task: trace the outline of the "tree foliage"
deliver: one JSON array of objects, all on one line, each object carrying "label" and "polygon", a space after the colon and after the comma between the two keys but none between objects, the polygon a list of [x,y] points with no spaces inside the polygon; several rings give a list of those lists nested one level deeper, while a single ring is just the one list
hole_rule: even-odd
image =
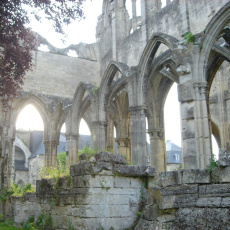
[{"label": "tree foliage", "polygon": [[63,26],[68,24],[77,19],[83,18],[82,3],[86,0],[1,0],[0,5],[0,96],[4,104],[7,105],[10,99],[17,96],[21,89],[25,75],[28,70],[32,69],[33,63],[31,51],[35,49],[37,44],[36,37],[34,33],[30,29],[26,27],[30,22],[33,17],[41,22],[41,15],[43,14],[45,18],[52,21],[56,32],[64,34]]}]

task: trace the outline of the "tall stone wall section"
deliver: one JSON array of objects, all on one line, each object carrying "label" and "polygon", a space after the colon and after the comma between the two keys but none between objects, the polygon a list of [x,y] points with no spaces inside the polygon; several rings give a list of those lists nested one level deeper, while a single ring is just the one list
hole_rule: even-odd
[{"label": "tall stone wall section", "polygon": [[66,98],[73,98],[75,92],[78,85],[81,81],[99,84],[100,80],[98,72],[98,64],[96,61],[84,59],[51,53],[39,51],[37,51],[33,54],[34,56],[34,66],[32,71],[28,72],[26,76],[25,83],[23,86],[23,90],[26,92],[31,92],[41,94],[56,96]]}]

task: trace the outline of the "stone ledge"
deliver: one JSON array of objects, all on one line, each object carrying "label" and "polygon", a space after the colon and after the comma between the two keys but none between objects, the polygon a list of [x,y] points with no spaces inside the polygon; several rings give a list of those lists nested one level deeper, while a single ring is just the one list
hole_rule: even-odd
[{"label": "stone ledge", "polygon": [[113,173],[116,173],[123,176],[143,176],[154,177],[156,176],[156,172],[155,168],[154,168],[150,166],[140,165],[142,166],[136,165],[118,165],[116,164],[113,169]]}]

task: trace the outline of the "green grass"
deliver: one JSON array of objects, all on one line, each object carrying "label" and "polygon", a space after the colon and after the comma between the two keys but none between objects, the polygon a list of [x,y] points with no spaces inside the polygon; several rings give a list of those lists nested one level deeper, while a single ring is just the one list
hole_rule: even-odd
[{"label": "green grass", "polygon": [[0,223],[0,230],[21,230],[23,229],[19,227],[9,226],[9,225],[4,223]]}]

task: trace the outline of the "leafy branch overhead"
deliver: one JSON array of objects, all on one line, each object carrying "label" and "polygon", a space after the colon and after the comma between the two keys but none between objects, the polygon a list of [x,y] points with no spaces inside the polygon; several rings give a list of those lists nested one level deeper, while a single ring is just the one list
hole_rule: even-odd
[{"label": "leafy branch overhead", "polygon": [[[0,96],[5,106],[8,104],[9,100],[18,95],[21,89],[22,83],[23,85],[25,75],[27,71],[32,69],[33,63],[31,51],[36,48],[37,43],[35,35],[30,29],[26,27],[30,22],[33,17],[42,23],[40,14],[45,15],[45,18],[53,22],[53,26],[56,32],[64,34],[63,26],[69,24],[74,20],[83,18],[84,14],[82,10],[82,5],[85,0],[16,0],[12,1],[6,0],[1,0],[0,5]],[[31,9],[28,11],[25,9]]]}]

